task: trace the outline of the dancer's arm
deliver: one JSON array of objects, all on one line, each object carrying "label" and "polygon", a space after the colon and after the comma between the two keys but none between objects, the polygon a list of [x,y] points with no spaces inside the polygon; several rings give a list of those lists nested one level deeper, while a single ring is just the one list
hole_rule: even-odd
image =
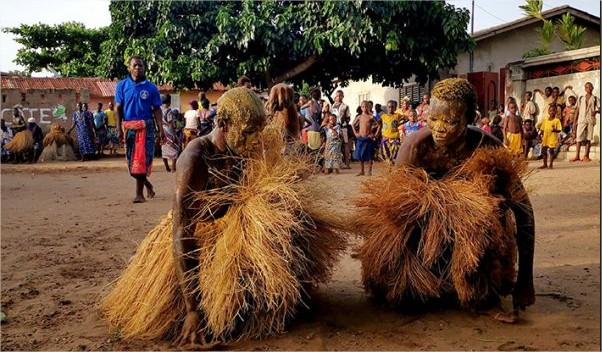
[{"label": "dancer's arm", "polygon": [[206,138],[199,138],[192,141],[177,160],[176,189],[173,207],[173,254],[176,272],[186,308],[186,316],[178,344],[198,343],[201,320],[198,309],[199,305],[196,292],[198,284],[194,269],[198,266],[198,243],[194,236],[195,228],[194,223],[195,209],[200,209],[201,203],[194,194],[205,189],[209,179],[209,171],[204,159],[203,154]]},{"label": "dancer's arm", "polygon": [[516,237],[518,249],[519,260],[517,280],[513,292],[513,305],[515,310],[520,309],[524,310],[527,306],[531,305],[535,302],[535,298],[533,280],[533,265],[535,237],[535,231],[533,209],[528,195],[521,184],[518,190],[523,196],[516,202],[510,206],[515,216],[517,229]]}]

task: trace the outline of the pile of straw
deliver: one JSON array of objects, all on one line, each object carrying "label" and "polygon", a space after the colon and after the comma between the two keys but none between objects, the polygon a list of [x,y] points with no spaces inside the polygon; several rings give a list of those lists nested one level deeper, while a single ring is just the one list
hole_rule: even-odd
[{"label": "pile of straw", "polygon": [[74,147],[74,142],[72,137],[66,134],[63,127],[57,124],[52,124],[49,133],[47,133],[43,140],[43,147],[47,147],[55,143],[57,148],[59,148],[64,145],[68,144]]},{"label": "pile of straw", "polygon": [[24,153],[29,151],[33,149],[34,142],[32,132],[28,130],[23,131],[19,132],[13,137],[14,138],[3,147],[12,153]]},{"label": "pile of straw", "polygon": [[[199,267],[195,270],[199,283],[195,293],[200,297],[199,311],[204,318],[203,327],[205,335],[221,341],[244,338],[257,338],[282,332],[301,304],[304,295],[313,287],[328,280],[339,256],[346,247],[346,235],[339,229],[340,224],[329,220],[326,213],[308,210],[311,206],[312,190],[302,176],[309,167],[309,161],[302,155],[281,155],[283,140],[280,129],[273,126],[267,126],[263,133],[266,148],[262,157],[246,161],[241,181],[222,188],[198,193],[207,208],[200,209],[195,232],[199,247]],[[172,337],[181,329],[184,308],[175,271],[172,253],[171,218],[169,214],[147,237],[113,290],[102,302],[101,308],[113,328],[119,328],[124,337]],[[224,203],[231,204],[224,217],[212,222],[207,221],[206,211]]]},{"label": "pile of straw", "polygon": [[363,197],[355,201],[360,210],[354,223],[365,240],[358,250],[358,255],[362,263],[362,276],[365,290],[394,304],[401,304],[407,301],[425,301],[455,293],[463,306],[469,306],[487,298],[492,294],[508,295],[514,281],[516,254],[515,228],[513,216],[508,210],[508,202],[524,197],[524,189],[519,184],[526,171],[526,161],[514,158],[506,149],[480,149],[468,161],[439,180],[432,179],[423,169],[402,165],[385,177],[373,179],[363,185]]}]

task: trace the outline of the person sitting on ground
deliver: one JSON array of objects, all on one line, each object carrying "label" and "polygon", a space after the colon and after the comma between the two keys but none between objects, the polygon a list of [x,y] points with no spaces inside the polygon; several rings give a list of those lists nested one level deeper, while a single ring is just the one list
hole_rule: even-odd
[{"label": "person sitting on ground", "polygon": [[[524,159],[514,157],[496,138],[468,124],[474,120],[476,100],[475,89],[466,79],[451,78],[440,81],[433,87],[428,127],[413,134],[402,143],[393,172],[366,182],[356,204],[359,208],[353,223],[364,239],[357,256],[362,261],[362,278],[365,289],[376,298],[380,298],[400,307],[415,308],[422,302],[426,305],[448,299],[466,308],[487,310],[499,321],[514,323],[518,318],[518,310],[533,304],[535,300],[533,281],[534,221],[532,205],[521,181],[529,166]],[[512,293],[514,311],[511,316],[501,309],[501,296]],[[518,276],[515,271],[516,250],[518,250]]]},{"label": "person sitting on ground", "polygon": [[[553,168],[553,163],[556,157],[556,148],[559,142],[558,135],[562,130],[562,125],[560,121],[557,117],[557,109],[556,105],[552,104],[548,106],[548,118],[542,121],[540,129],[540,134],[542,138],[542,148],[543,164],[539,169]],[[550,157],[549,167],[548,165],[548,154]]]},{"label": "person sitting on ground", "polygon": [[12,140],[13,136],[13,130],[7,127],[4,119],[0,119],[1,135],[1,162],[3,163],[8,162],[11,158],[12,156],[10,152],[5,148],[5,144],[9,143]]}]

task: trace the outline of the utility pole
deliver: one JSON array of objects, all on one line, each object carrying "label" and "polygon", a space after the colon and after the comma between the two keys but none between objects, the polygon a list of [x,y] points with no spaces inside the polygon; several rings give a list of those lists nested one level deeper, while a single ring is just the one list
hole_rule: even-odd
[{"label": "utility pole", "polygon": [[[474,34],[474,14],[475,0],[472,0],[471,20],[471,38]],[[473,72],[474,62],[474,54],[472,50],[469,54],[469,72],[471,73]]]}]

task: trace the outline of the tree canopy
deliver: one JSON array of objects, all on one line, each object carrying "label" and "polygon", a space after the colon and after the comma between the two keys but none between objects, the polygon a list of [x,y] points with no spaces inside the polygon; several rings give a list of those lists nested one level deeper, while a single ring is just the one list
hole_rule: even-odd
[{"label": "tree canopy", "polygon": [[437,76],[442,69],[454,67],[458,53],[473,49],[474,42],[466,30],[470,16],[468,10],[458,9],[442,1],[274,1],[245,1],[112,1],[109,7],[113,21],[108,30],[108,39],[101,44],[95,74],[99,76],[121,78],[127,74],[125,62],[130,55],[139,55],[146,60],[148,77],[156,83],[170,83],[178,88],[185,87],[210,88],[214,82],[232,83],[242,74],[249,76],[256,86],[267,87],[283,81],[294,84],[307,83],[320,86],[327,90],[337,83],[344,85],[350,80],[361,80],[372,76],[374,82],[397,86],[414,74],[420,82]]},{"label": "tree canopy", "polygon": [[45,24],[23,25],[19,27],[2,29],[5,33],[13,33],[16,37],[15,41],[24,46],[17,51],[16,63],[25,67],[25,72],[29,74],[44,69],[54,70],[67,77],[74,77],[93,76],[98,63],[101,44],[108,39],[108,28],[94,29],[88,29],[80,22],[67,22],[52,26]]}]

